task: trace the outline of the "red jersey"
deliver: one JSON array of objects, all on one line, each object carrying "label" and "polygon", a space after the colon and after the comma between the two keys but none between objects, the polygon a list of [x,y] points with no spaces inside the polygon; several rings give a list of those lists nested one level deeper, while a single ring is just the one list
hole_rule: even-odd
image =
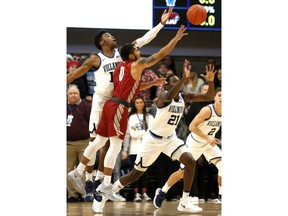
[{"label": "red jersey", "polygon": [[[127,129],[128,119],[128,108],[122,104],[114,101],[110,99],[104,104],[103,111],[96,133],[102,136],[107,137],[117,136],[121,139],[124,139],[125,134]],[[133,100],[138,93],[139,93],[141,80],[139,81],[134,80],[131,74],[131,66],[132,62],[128,62],[122,61],[117,67],[114,72],[113,80],[114,82],[114,86],[113,97],[121,99],[129,103]]]},{"label": "red jersey", "polygon": [[114,78],[113,76],[114,86],[113,97],[119,98],[130,103],[140,91],[140,86],[141,80],[139,81],[134,80],[134,79],[131,75],[131,68],[132,62],[126,61],[122,61],[117,67],[114,72]]}]

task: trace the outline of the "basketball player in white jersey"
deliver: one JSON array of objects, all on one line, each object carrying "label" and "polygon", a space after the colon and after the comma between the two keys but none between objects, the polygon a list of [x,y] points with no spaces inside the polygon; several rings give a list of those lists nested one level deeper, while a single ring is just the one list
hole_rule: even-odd
[{"label": "basketball player in white jersey", "polygon": [[[110,33],[105,30],[99,30],[94,37],[94,42],[96,46],[100,51],[96,56],[94,55],[85,60],[83,64],[72,73],[67,74],[67,84],[87,73],[90,69],[94,70],[94,75],[96,84],[92,102],[92,107],[89,124],[90,136],[90,143],[95,139],[96,135],[95,131],[100,120],[102,113],[103,107],[106,101],[111,98],[114,87],[113,80],[113,72],[117,66],[122,60],[117,48],[117,41]],[[75,189],[80,193],[84,195],[85,193],[85,201],[93,201],[93,190],[101,183],[100,179],[104,177],[103,170],[104,172],[104,158],[109,147],[109,142],[103,148],[100,157],[98,171],[95,180],[96,184],[93,186],[92,180],[95,160],[97,155],[93,155],[89,162],[85,161],[83,163],[87,163],[86,172],[86,179],[85,192],[83,184],[74,185]],[[161,22],[143,36],[132,42],[135,46],[139,48],[145,45],[155,38],[158,33],[166,23],[173,9],[171,6],[168,11],[165,9],[161,17]],[[159,78],[158,80],[141,84],[141,90],[154,86],[161,85],[165,79]],[[93,151],[88,146],[84,152],[84,156]],[[68,179],[74,176],[68,175]]]},{"label": "basketball player in white jersey", "polygon": [[[219,196],[217,203],[221,203],[222,182],[221,165],[221,150],[217,145],[218,141],[215,137],[215,135],[220,128],[222,123],[221,117],[222,113],[222,95],[221,88],[216,90],[213,104],[210,104],[202,108],[189,125],[189,129],[191,132],[186,139],[186,143],[191,153],[195,160],[198,160],[201,155],[203,154],[209,163],[213,163],[218,169],[218,174]],[[184,176],[184,165],[180,163],[180,169],[172,174],[167,181],[163,187],[156,190],[153,202],[156,208],[160,208],[168,190]]]},{"label": "basketball player in white jersey", "polygon": [[187,69],[188,63],[185,59],[184,66],[183,75],[180,80],[176,75],[172,75],[166,78],[167,83],[165,86],[165,90],[160,94],[156,103],[157,109],[155,117],[144,136],[143,137],[140,151],[137,155],[134,168],[127,174],[123,176],[114,183],[111,189],[108,193],[116,193],[128,184],[138,180],[140,177],[157,158],[160,154],[162,152],[174,160],[178,160],[185,165],[184,174],[184,188],[182,197],[179,203],[178,210],[181,211],[193,213],[201,212],[202,208],[193,205],[190,201],[189,194],[193,179],[195,166],[195,161],[184,142],[176,136],[176,128],[183,113],[185,106],[185,100],[200,101],[211,101],[215,92],[213,80],[214,80],[214,68],[207,69],[206,75],[200,74],[206,79],[209,84],[209,89],[206,94],[194,93],[179,93],[183,84],[190,74],[190,65]]}]

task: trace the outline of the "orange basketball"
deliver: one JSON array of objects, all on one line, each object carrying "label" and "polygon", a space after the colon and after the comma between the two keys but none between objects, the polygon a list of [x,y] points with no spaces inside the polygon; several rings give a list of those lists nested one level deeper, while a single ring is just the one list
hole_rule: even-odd
[{"label": "orange basketball", "polygon": [[207,16],[207,14],[206,9],[202,6],[198,4],[193,4],[195,5],[190,6],[186,14],[188,21],[194,25],[199,25],[206,20]]}]

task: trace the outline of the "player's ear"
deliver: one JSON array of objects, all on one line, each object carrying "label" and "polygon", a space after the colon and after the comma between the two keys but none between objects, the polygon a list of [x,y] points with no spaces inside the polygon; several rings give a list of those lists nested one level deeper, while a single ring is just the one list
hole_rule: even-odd
[{"label": "player's ear", "polygon": [[135,55],[132,53],[130,54],[129,55],[129,61],[136,61],[137,60]]},{"label": "player's ear", "polygon": [[101,47],[104,43],[104,40],[100,40],[99,44],[100,44]]}]

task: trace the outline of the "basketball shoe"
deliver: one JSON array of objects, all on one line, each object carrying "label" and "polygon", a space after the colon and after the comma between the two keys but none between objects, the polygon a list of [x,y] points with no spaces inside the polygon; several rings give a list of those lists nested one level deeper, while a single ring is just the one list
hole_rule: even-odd
[{"label": "basketball shoe", "polygon": [[95,213],[102,213],[105,206],[105,204],[108,199],[99,194],[95,194],[93,201],[92,208]]},{"label": "basketball shoe", "polygon": [[85,202],[92,202],[94,198],[93,187],[93,182],[89,180],[85,182],[85,191],[86,193],[84,197]]},{"label": "basketball shoe", "polygon": [[113,201],[119,201],[117,200],[117,196],[112,190],[112,189],[111,185],[107,186],[105,186],[103,182],[97,187],[96,192],[98,193],[110,200]]},{"label": "basketball shoe", "polygon": [[177,208],[178,212],[179,211],[185,212],[198,213],[203,211],[203,209],[195,205],[191,202],[191,198],[189,197],[185,199],[183,198],[180,199],[179,204]]},{"label": "basketball shoe", "polygon": [[158,188],[155,192],[155,197],[154,195],[153,203],[156,208],[161,208],[162,203],[165,199],[166,197],[166,193],[164,192],[162,192],[161,188]]},{"label": "basketball shoe", "polygon": [[80,175],[77,170],[78,169],[75,169],[71,171],[68,174],[68,179],[71,183],[76,191],[83,195],[87,194],[86,193],[84,188],[83,179],[83,175]]}]

